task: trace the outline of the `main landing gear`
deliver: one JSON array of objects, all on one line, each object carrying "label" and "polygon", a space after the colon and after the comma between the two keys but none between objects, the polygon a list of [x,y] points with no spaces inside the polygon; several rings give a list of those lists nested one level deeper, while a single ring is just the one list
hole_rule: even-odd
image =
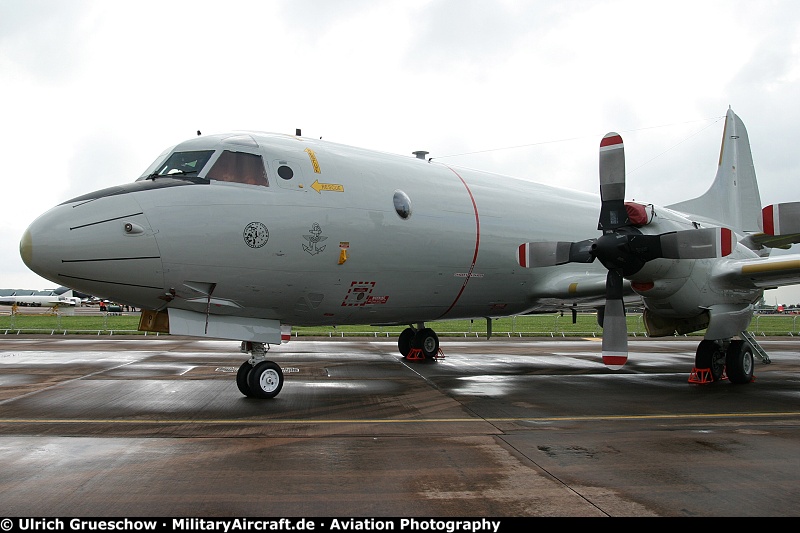
[{"label": "main landing gear", "polygon": [[409,327],[404,330],[400,335],[398,341],[398,347],[399,351],[404,358],[411,359],[435,360],[442,357],[439,345],[439,340],[437,334],[430,328],[424,327],[424,324],[419,324],[417,328]]},{"label": "main landing gear", "polygon": [[751,382],[754,378],[754,351],[766,363],[770,362],[768,356],[749,333],[743,331],[741,340],[701,340],[696,352],[695,367],[689,382],[703,383],[722,380],[726,378],[735,384],[742,384]]},{"label": "main landing gear", "polygon": [[264,343],[256,342],[243,342],[241,351],[250,353],[250,358],[241,365],[238,371],[236,381],[239,389],[246,397],[264,399],[273,398],[279,393],[283,385],[284,379],[283,373],[279,365],[274,362],[266,360],[267,347]]}]

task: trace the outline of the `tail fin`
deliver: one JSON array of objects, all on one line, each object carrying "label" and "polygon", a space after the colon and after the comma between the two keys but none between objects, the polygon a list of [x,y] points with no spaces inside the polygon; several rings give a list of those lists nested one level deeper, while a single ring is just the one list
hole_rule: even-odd
[{"label": "tail fin", "polygon": [[762,231],[762,208],[748,136],[744,125],[740,118],[729,108],[727,112],[717,173],[714,181],[708,191],[699,197],[668,206],[671,209],[695,215],[702,220],[718,223],[732,229],[747,233]]}]

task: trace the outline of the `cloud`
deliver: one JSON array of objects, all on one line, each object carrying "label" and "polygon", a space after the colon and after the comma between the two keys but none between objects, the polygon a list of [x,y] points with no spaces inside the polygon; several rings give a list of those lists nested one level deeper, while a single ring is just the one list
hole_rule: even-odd
[{"label": "cloud", "polygon": [[65,2],[58,0],[30,0],[23,2],[4,0],[0,20],[0,47],[2,58],[13,63],[18,74],[34,77],[39,83],[52,83],[79,76],[82,64],[82,58],[86,51],[90,36],[87,31],[91,18],[90,2],[79,0]]},{"label": "cloud", "polygon": [[305,135],[405,155],[421,148],[442,161],[596,193],[599,138],[608,131],[623,131],[629,172],[628,196],[665,205],[704,193],[715,175],[722,125],[714,122],[731,104],[747,125],[764,203],[800,198],[800,166],[794,146],[800,114],[796,101],[800,71],[800,4],[787,0],[755,4],[742,1],[675,1],[668,4],[624,0],[504,1],[453,0],[233,1],[223,4],[209,0],[129,3],[82,0],[0,0],[0,76],[3,80],[1,144],[7,157],[3,195],[37,198],[37,208],[11,206],[6,229],[14,243],[35,214],[68,197],[133,179],[166,147],[193,136],[197,128],[208,134],[243,128],[290,133],[301,127]]}]

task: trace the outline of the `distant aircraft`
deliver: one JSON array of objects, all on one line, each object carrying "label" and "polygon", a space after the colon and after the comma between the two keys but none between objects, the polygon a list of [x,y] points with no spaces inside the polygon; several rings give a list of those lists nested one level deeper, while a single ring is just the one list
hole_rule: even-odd
[{"label": "distant aircraft", "polygon": [[625,164],[622,137],[612,132],[600,140],[600,197],[478,171],[455,168],[434,160],[379,153],[303,137],[277,134],[239,133],[195,137],[164,152],[135,182],[86,194],[58,205],[35,220],[21,237],[20,250],[25,264],[46,279],[144,310],[139,329],[239,341],[251,357],[238,369],[237,384],[244,396],[263,398],[275,397],[284,385],[281,368],[265,356],[270,344],[279,344],[290,326],[361,324],[408,325],[397,340],[400,354],[436,358],[440,339],[426,321],[500,316],[595,307],[603,329],[602,358],[612,368],[620,368],[628,358],[624,300],[644,305],[644,323],[651,337],[707,330],[696,352],[696,366],[738,384],[752,381],[756,341],[745,332],[764,289],[800,282],[800,255],[768,257],[770,249],[800,241],[800,204],[779,204],[762,209],[747,133],[741,119],[728,109],[717,175],[707,194],[669,207],[625,201]]},{"label": "distant aircraft", "polygon": [[81,305],[81,299],[73,295],[72,290],[60,293],[56,291],[13,291],[11,295],[0,296],[0,305],[11,305],[37,307],[53,307],[57,306],[62,307],[72,307]]}]

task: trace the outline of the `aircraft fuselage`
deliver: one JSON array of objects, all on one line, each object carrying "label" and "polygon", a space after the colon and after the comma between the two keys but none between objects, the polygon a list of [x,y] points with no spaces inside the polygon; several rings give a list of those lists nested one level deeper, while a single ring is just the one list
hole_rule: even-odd
[{"label": "aircraft fuselage", "polygon": [[[507,316],[597,299],[600,306],[605,293],[605,270],[597,262],[522,269],[515,254],[520,243],[531,240],[578,241],[597,235],[598,196],[478,171],[453,168],[438,162],[369,151],[301,137],[267,134],[200,136],[165,152],[136,182],[91,193],[56,206],[36,220],[22,237],[21,254],[30,268],[52,281],[117,302],[152,310],[187,311],[173,320],[205,321],[203,333],[210,335],[206,316],[261,320],[290,325],[411,324],[440,319]],[[630,279],[646,280],[655,272],[660,284],[650,290],[650,301],[681,289],[691,270],[710,269],[710,263],[661,260],[652,261]],[[693,228],[690,220],[663,208],[643,231],[655,233]],[[668,313],[689,317],[710,299],[695,302],[690,288],[680,300],[669,303]],[[241,329],[224,335],[242,337]],[[735,254],[749,254],[740,246]],[[741,296],[752,301],[755,293]]]},{"label": "aircraft fuselage", "polygon": [[[538,273],[518,266],[514,253],[519,243],[533,235],[558,234],[560,238],[583,238],[593,233],[598,210],[596,196],[485,173],[459,169],[420,159],[370,152],[313,140],[284,136],[261,136],[257,145],[245,148],[216,137],[188,141],[185,150],[237,150],[262,156],[269,186],[167,176],[144,179],[120,188],[93,193],[57,206],[35,222],[22,241],[36,243],[35,255],[29,258],[39,273],[60,283],[110,299],[148,309],[175,307],[204,313],[210,304],[215,314],[232,314],[271,319],[294,325],[361,323],[404,323],[449,318],[505,315],[530,311],[538,304],[531,291]],[[293,177],[284,180],[277,171],[289,167]],[[600,268],[596,265],[567,266],[580,271]]]},{"label": "aircraft fuselage", "polygon": [[266,359],[266,345],[284,340],[287,326],[366,324],[408,324],[398,339],[399,352],[407,357],[437,358],[439,337],[424,322],[447,319],[506,316],[580,306],[604,309],[603,361],[616,369],[628,358],[623,299],[642,296],[647,331],[659,335],[707,328],[706,339],[698,350],[698,361],[729,359],[739,382],[748,381],[753,353],[727,340],[746,328],[762,289],[756,284],[730,282],[729,265],[758,258],[730,228],[651,204],[624,204],[624,156],[621,136],[611,132],[600,143],[601,197],[479,171],[455,168],[435,161],[374,152],[296,136],[242,133],[193,138],[163,153],[137,181],[90,193],[58,205],[35,220],[23,235],[19,248],[26,265],[45,278],[70,288],[142,309],[141,330],[239,340],[250,357],[237,371],[237,387],[247,397],[272,398],[282,389],[283,377],[279,365]]}]

